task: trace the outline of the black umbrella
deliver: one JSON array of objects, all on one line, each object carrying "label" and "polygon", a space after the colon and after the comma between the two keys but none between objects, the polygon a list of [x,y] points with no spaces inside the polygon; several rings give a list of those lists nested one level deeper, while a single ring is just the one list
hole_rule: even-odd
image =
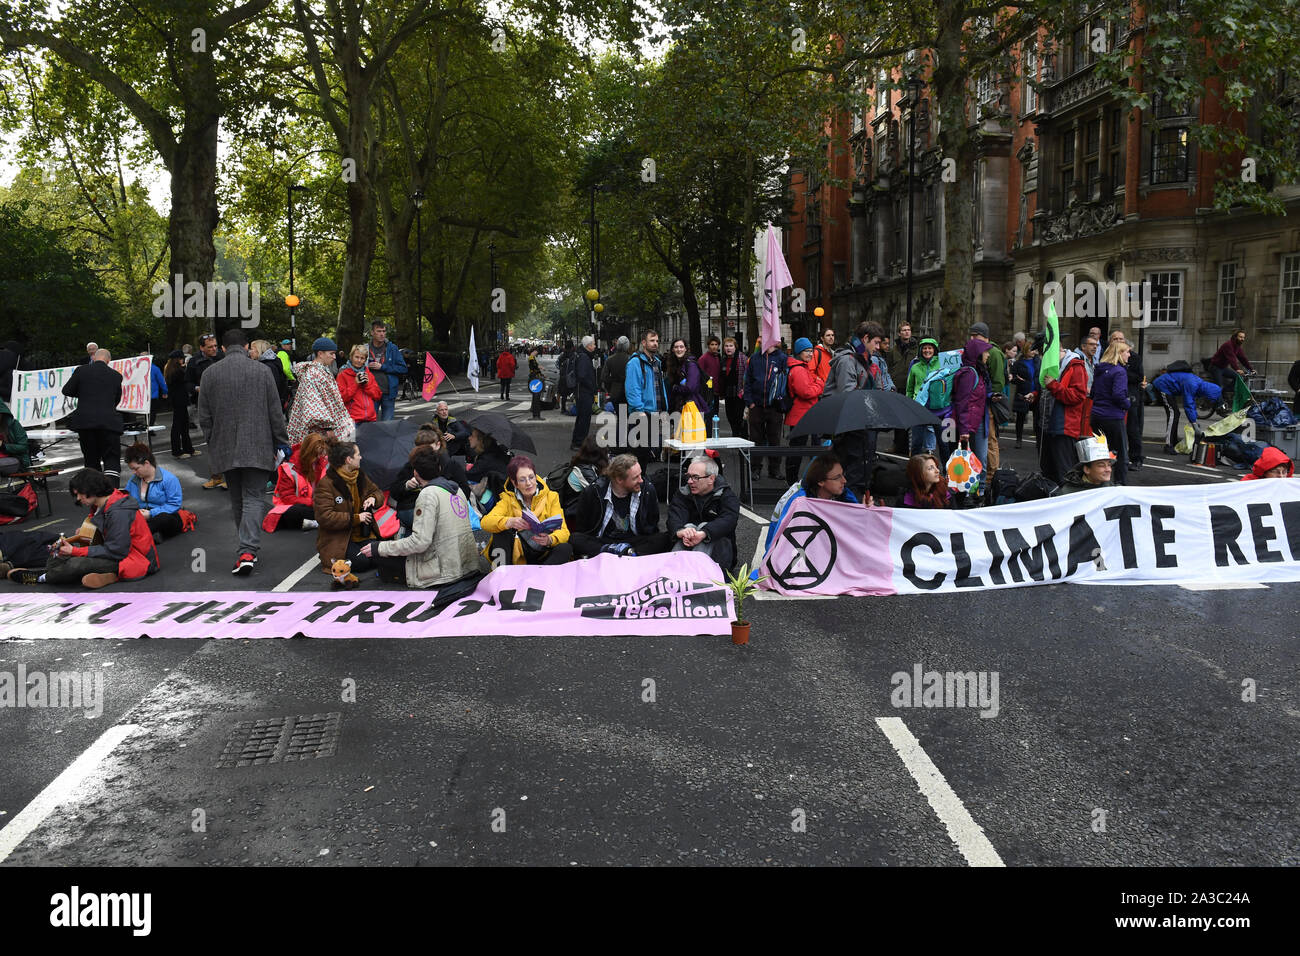
[{"label": "black umbrella", "polygon": [[790,439],[804,435],[831,435],[860,430],[888,430],[909,428],[914,426],[942,424],[940,419],[919,403],[899,393],[873,389],[842,392],[821,398],[788,433]]},{"label": "black umbrella", "polygon": [[526,451],[536,455],[537,451],[531,436],[499,412],[482,412],[476,414],[465,416],[460,420],[492,438],[505,449],[516,451]]},{"label": "black umbrella", "polygon": [[396,478],[398,472],[408,461],[419,425],[412,419],[394,419],[389,421],[357,423],[356,432],[356,443],[362,455],[362,470],[382,489],[387,489]]}]

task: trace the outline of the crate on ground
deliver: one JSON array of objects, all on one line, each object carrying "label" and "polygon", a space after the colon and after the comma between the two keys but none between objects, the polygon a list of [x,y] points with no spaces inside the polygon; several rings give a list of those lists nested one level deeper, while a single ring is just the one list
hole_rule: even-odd
[{"label": "crate on ground", "polygon": [[1294,461],[1300,456],[1300,425],[1294,425],[1279,429],[1257,425],[1256,432],[1256,440],[1278,448]]}]

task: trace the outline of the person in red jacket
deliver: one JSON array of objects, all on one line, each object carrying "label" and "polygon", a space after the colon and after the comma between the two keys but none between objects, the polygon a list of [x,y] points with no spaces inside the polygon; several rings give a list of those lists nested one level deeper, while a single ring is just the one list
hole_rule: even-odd
[{"label": "person in red jacket", "polygon": [[509,400],[511,383],[516,372],[517,363],[513,352],[509,349],[504,349],[498,357],[496,365],[497,374],[500,384],[500,400]]},{"label": "person in red jacket", "polygon": [[[786,414],[784,422],[786,426],[795,426],[822,395],[824,381],[817,378],[814,371],[815,351],[812,342],[806,338],[798,338],[794,345],[794,355],[787,360],[788,374],[787,390],[793,401],[791,408]],[[786,481],[792,485],[797,479],[802,459],[791,457],[786,459]],[[805,435],[790,439],[790,446],[806,446],[812,436]]]},{"label": "person in red jacket", "polygon": [[101,472],[94,469],[83,469],[71,477],[69,487],[78,504],[89,509],[89,515],[72,542],[62,538],[58,549],[52,553],[44,569],[15,568],[8,572],[9,579],[23,585],[46,583],[56,585],[80,584],[88,588],[96,589],[124,580],[138,579],[159,570],[158,553],[150,530],[135,500]]},{"label": "person in red jacket", "polygon": [[329,440],[319,433],[311,433],[293,451],[291,457],[278,466],[272,508],[263,521],[262,529],[271,534],[281,528],[311,530],[318,528],[313,505],[314,488],[327,469]]},{"label": "person in red jacket", "polygon": [[377,403],[382,399],[382,390],[367,369],[368,350],[365,345],[353,346],[348,364],[340,371],[336,379],[340,394],[354,422],[373,422],[378,420]]},{"label": "person in red jacket", "polygon": [[1288,456],[1280,449],[1274,446],[1267,446],[1253,466],[1252,473],[1243,476],[1242,481],[1274,478],[1289,478],[1294,476],[1294,464]]},{"label": "person in red jacket", "polygon": [[1066,475],[1075,465],[1075,442],[1092,436],[1092,402],[1089,391],[1085,363],[1077,354],[1069,353],[1062,349],[1058,378],[1048,377],[1044,383],[1050,400],[1045,410],[1041,462],[1044,475],[1057,484],[1062,484]]}]

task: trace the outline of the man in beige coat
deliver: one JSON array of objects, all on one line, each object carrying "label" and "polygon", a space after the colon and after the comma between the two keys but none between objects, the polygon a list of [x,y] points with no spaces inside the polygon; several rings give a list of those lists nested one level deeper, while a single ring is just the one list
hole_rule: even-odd
[{"label": "man in beige coat", "polygon": [[358,553],[364,557],[376,556],[381,576],[389,580],[398,580],[417,588],[438,588],[459,581],[475,582],[490,570],[490,565],[482,555],[471,528],[468,503],[454,483],[441,477],[441,460],[436,453],[426,451],[416,455],[413,460],[414,476],[422,487],[415,503],[411,534],[405,538],[364,544]]}]

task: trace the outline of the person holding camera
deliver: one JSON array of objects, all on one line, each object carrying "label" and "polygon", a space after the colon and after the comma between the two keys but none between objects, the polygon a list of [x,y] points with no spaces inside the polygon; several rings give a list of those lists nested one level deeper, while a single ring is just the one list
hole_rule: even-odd
[{"label": "person holding camera", "polygon": [[362,344],[353,347],[350,353],[349,362],[340,372],[336,380],[342,398],[353,421],[357,423],[378,421],[378,403],[382,397],[382,390],[367,365],[368,348]]},{"label": "person holding camera", "polygon": [[352,560],[352,573],[360,573],[375,567],[372,556],[360,556],[361,546],[370,541],[393,536],[397,530],[397,518],[391,508],[379,509],[385,498],[379,487],[360,469],[362,454],[354,442],[339,442],[330,447],[328,454],[329,466],[324,476],[317,482],[313,497],[313,508],[319,525],[316,545],[323,571],[329,573],[335,560]]}]

